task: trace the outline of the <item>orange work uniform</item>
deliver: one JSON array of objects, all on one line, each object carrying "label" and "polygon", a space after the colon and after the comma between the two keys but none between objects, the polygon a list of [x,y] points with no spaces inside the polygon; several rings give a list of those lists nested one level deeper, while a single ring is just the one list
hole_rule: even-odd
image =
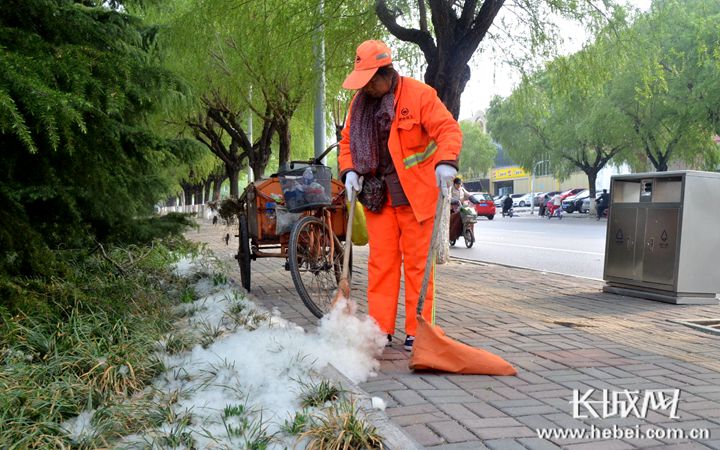
[{"label": "orange work uniform", "polygon": [[[404,268],[406,321],[405,332],[413,337],[417,326],[416,309],[431,237],[435,209],[439,191],[434,170],[438,164],[457,161],[462,143],[462,135],[459,125],[439,99],[434,89],[412,78],[400,77],[395,92],[395,116],[391,126],[388,141],[388,149],[401,185],[410,205],[392,207],[390,199],[380,213],[366,212],[370,251],[368,266],[368,307],[370,316],[376,320],[383,332],[394,335],[400,284],[401,264]],[[351,107],[340,143],[339,165],[342,173],[353,170],[350,142]],[[423,310],[423,316],[430,322],[433,306],[433,282],[432,277]]]}]

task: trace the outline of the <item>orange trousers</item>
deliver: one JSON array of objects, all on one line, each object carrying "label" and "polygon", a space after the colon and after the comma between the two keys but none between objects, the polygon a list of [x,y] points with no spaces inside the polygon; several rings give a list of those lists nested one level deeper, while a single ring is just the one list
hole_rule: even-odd
[{"label": "orange trousers", "polygon": [[[370,249],[368,267],[368,313],[376,321],[383,332],[394,335],[400,289],[401,267],[403,267],[405,287],[405,332],[414,337],[417,326],[416,310],[432,233],[433,217],[418,223],[410,206],[391,207],[389,200],[379,214],[365,210]],[[433,309],[434,267],[423,308],[423,318],[431,322]]]}]

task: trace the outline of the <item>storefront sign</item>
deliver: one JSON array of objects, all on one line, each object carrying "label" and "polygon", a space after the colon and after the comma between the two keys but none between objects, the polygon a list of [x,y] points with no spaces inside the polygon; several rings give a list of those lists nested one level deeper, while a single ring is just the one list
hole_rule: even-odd
[{"label": "storefront sign", "polygon": [[523,168],[515,166],[516,167],[508,167],[496,169],[493,170],[493,180],[501,180],[510,179],[525,178],[529,176],[527,172]]}]

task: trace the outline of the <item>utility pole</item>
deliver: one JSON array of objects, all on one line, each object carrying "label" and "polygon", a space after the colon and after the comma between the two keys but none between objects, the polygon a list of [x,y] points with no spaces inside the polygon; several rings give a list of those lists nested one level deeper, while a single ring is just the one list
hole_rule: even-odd
[{"label": "utility pole", "polygon": [[535,164],[532,171],[531,186],[531,197],[530,201],[531,205],[531,215],[535,214],[534,213],[534,209],[535,195],[534,189],[535,173],[537,169],[537,168],[540,164],[550,162],[547,160],[543,160],[536,163]]},{"label": "utility pole", "polygon": [[[325,57],[324,34],[324,27],[323,22],[324,18],[324,0],[320,0],[318,10],[318,15],[320,22],[316,30],[315,54],[316,60],[317,79],[316,92],[314,111],[314,156],[317,157],[323,153],[326,143],[325,99]],[[325,164],[325,158],[323,158],[322,164]]]},{"label": "utility pole", "polygon": [[[253,113],[252,109],[248,109],[248,115],[247,134],[251,147],[253,144]],[[254,182],[254,173],[252,168],[250,164],[250,158],[248,155],[248,185]],[[250,92],[249,99],[252,103],[252,87],[250,87]]]}]

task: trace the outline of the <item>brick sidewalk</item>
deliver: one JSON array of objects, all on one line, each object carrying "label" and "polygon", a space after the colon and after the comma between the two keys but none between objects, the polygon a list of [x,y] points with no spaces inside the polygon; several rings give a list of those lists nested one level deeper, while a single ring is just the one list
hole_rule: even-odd
[{"label": "brick sidewalk", "polygon": [[[437,269],[437,323],[453,338],[501,355],[519,369],[517,377],[464,376],[445,374],[415,374],[408,369],[409,353],[402,350],[403,335],[397,331],[394,345],[383,353],[380,374],[360,387],[372,395],[382,397],[388,404],[386,412],[392,420],[425,447],[439,449],[547,449],[700,448],[720,448],[720,336],[703,333],[668,320],[720,318],[720,306],[680,306],[602,293],[601,282],[481,263],[451,262]],[[645,418],[573,419],[571,400],[574,389],[585,390],[616,390],[681,389],[677,419],[669,419],[667,411],[649,411]],[[277,307],[284,317],[306,328],[315,326],[317,320],[302,303],[280,258],[271,258],[252,262],[252,292],[255,301],[267,308]],[[543,440],[537,437],[536,428],[569,428],[588,429],[592,425],[603,428],[622,427],[689,429],[709,429],[710,440],[638,439],[587,439]],[[237,251],[236,230],[203,223],[200,230],[187,233],[190,239],[207,243],[218,257],[229,262],[239,280],[236,262],[233,258]],[[354,249],[353,294],[363,312],[365,303],[367,247]],[[397,327],[402,330],[404,309],[401,301]],[[231,233],[230,246],[226,246],[222,236]]]}]

